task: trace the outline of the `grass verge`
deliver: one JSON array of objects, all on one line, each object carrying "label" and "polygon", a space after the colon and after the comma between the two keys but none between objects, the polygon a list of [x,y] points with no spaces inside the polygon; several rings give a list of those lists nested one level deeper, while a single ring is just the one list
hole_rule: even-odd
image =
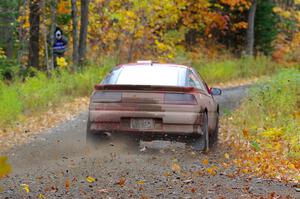
[{"label": "grass verge", "polygon": [[292,179],[298,181],[300,180],[300,96],[300,71],[295,69],[290,69],[281,71],[266,82],[261,82],[251,90],[248,98],[242,103],[241,107],[226,118],[224,132],[227,128],[227,135],[224,135],[233,147],[234,151],[240,159],[236,159],[235,163],[241,168],[241,172],[246,173],[255,172],[268,177],[283,179]]},{"label": "grass verge", "polygon": [[228,82],[234,80],[239,80],[247,78],[260,77],[260,76],[269,75],[273,74],[279,67],[276,63],[272,62],[269,58],[265,57],[259,57],[255,58],[244,57],[246,58],[217,61],[214,61],[205,63],[201,63],[201,61],[197,61],[193,63],[194,67],[198,70],[205,80],[210,84],[223,83]]},{"label": "grass verge", "polygon": [[21,119],[22,117],[36,113],[40,113],[58,105],[67,100],[74,99],[77,97],[86,96],[90,94],[94,84],[101,81],[103,77],[110,69],[113,63],[108,63],[102,67],[87,67],[81,72],[72,74],[67,71],[62,71],[58,74],[54,74],[52,78],[47,78],[46,73],[38,72],[36,76],[29,78],[24,82],[16,81],[9,85],[5,84],[0,81],[0,126],[2,127],[7,126]]}]

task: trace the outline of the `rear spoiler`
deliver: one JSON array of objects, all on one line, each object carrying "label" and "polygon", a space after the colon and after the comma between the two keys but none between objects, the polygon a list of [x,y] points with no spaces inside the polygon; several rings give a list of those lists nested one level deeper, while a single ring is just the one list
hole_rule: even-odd
[{"label": "rear spoiler", "polygon": [[197,90],[196,88],[192,87],[185,87],[169,86],[165,86],[147,85],[120,85],[102,84],[98,84],[94,86],[94,89],[98,91],[103,90],[136,90],[155,91],[162,91],[181,92],[191,92]]}]

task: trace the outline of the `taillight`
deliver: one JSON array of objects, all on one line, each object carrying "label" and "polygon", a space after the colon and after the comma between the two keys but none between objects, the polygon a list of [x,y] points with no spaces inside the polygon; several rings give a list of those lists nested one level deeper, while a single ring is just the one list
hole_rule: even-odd
[{"label": "taillight", "polygon": [[122,98],[122,93],[120,92],[109,92],[101,91],[97,91],[93,94],[92,98],[92,102],[97,103],[101,103],[106,102],[110,103],[117,102],[121,102]]},{"label": "taillight", "polygon": [[196,105],[197,103],[195,96],[191,94],[179,94],[175,93],[177,94],[165,94],[164,99],[164,103],[167,104],[174,104],[191,105]]}]

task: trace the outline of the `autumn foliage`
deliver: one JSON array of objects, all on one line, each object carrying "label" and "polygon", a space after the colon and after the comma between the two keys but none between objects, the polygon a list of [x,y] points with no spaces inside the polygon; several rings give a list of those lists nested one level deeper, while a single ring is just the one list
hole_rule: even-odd
[{"label": "autumn foliage", "polygon": [[278,180],[300,182],[300,134],[299,99],[297,98],[300,92],[299,88],[300,74],[298,70],[288,70],[280,73],[271,79],[260,84],[251,91],[250,97],[243,102],[240,108],[224,120],[226,124],[222,129],[223,140],[232,146],[233,152],[235,155],[234,164],[238,166],[241,174],[257,174],[269,178],[276,178]]}]

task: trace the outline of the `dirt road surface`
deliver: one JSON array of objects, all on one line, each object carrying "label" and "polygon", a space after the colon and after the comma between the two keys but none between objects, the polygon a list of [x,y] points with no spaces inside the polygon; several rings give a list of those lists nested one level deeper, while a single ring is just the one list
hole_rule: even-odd
[{"label": "dirt road surface", "polygon": [[[66,122],[36,137],[28,144],[18,146],[2,155],[8,156],[14,171],[6,178],[0,181],[1,192],[0,198],[145,198],[268,198],[300,198],[300,194],[289,184],[255,177],[234,175],[235,168],[230,167],[225,169],[222,164],[230,161],[223,156],[229,151],[229,147],[224,142],[206,154],[195,152],[181,143],[174,143],[158,141],[147,143],[142,142],[140,146],[148,146],[144,152],[133,150],[130,145],[122,141],[104,144],[95,149],[85,145],[85,137],[87,112],[84,112],[74,119]],[[221,106],[223,111],[233,110],[247,93],[247,87],[238,87],[224,90],[223,95],[217,99]]]}]

